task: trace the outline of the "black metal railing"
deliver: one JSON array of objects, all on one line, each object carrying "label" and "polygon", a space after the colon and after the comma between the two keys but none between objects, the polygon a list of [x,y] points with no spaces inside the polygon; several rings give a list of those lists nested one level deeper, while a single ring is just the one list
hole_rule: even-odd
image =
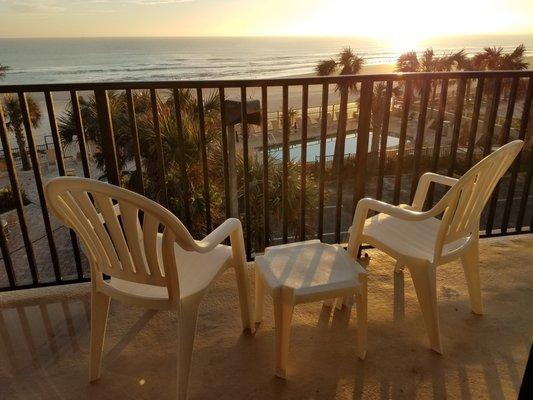
[{"label": "black metal railing", "polygon": [[[329,242],[345,242],[357,200],[367,195],[397,204],[411,201],[420,175],[428,170],[457,177],[494,148],[519,137],[527,142],[524,150],[500,182],[482,217],[482,237],[531,232],[533,213],[531,193],[533,162],[533,113],[531,105],[533,89],[533,71],[501,71],[397,74],[248,80],[82,83],[37,85],[0,85],[0,185],[10,187],[15,210],[2,215],[0,291],[84,281],[90,277],[75,234],[62,227],[47,210],[42,185],[53,176],[75,174],[107,181],[140,192],[170,208],[198,238],[232,215],[244,222],[247,253],[249,258],[269,245],[318,237]],[[1,110],[1,98],[6,94],[18,96],[24,137],[32,171],[22,171],[19,160],[21,155],[9,116]],[[44,135],[52,136],[52,143],[39,143],[43,128],[37,131],[27,97],[41,98],[49,124]],[[439,188],[431,188],[428,208],[443,195]],[[71,154],[71,169],[65,167],[65,150]],[[23,205],[22,189],[34,204]],[[232,105],[240,101],[240,111],[232,114]],[[256,110],[252,100],[261,105]]]}]

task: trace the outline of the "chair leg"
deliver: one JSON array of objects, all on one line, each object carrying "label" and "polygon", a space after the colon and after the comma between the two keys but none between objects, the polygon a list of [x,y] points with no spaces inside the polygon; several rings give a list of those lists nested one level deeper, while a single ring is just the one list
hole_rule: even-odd
[{"label": "chair leg", "polygon": [[275,323],[276,349],[276,376],[285,379],[288,356],[290,335],[291,324],[293,313],[294,304],[279,289],[273,296]]},{"label": "chair leg", "polygon": [[249,277],[247,268],[246,255],[242,230],[233,231],[230,236],[234,264],[236,275],[239,297],[241,317],[243,328],[244,330],[249,329],[253,332],[254,328],[252,322],[254,318],[252,314],[250,291]]},{"label": "chair leg", "polygon": [[364,360],[366,356],[367,336],[367,275],[359,275],[359,289],[355,296],[355,300],[357,317],[357,326],[358,330],[357,335],[358,355],[361,360]]},{"label": "chair leg", "polygon": [[469,247],[461,257],[463,268],[465,274],[472,310],[476,314],[483,314],[483,309],[481,295],[479,271],[479,251],[478,242],[477,240],[469,246]]},{"label": "chair leg", "polygon": [[408,266],[413,282],[425,323],[426,328],[429,338],[431,349],[442,355],[442,350],[440,338],[438,314],[436,286],[436,270],[434,266],[429,263],[425,265]]},{"label": "chair leg", "polygon": [[178,400],[186,400],[188,387],[194,342],[197,321],[198,309],[198,302],[184,303],[183,301],[180,308],[180,314],[178,320],[178,353],[177,384]]},{"label": "chair leg", "polygon": [[91,326],[90,349],[90,382],[97,380],[100,376],[101,365],[102,359],[105,334],[110,301],[110,297],[93,289],[91,295]]},{"label": "chair leg", "polygon": [[259,270],[256,265],[255,270],[255,322],[258,323],[262,322],[263,316],[264,301],[265,291],[264,283]]},{"label": "chair leg", "polygon": [[401,264],[398,260],[395,265],[395,267],[394,272],[398,273],[403,271],[404,266],[405,265]]},{"label": "chair leg", "polygon": [[404,272],[400,269],[398,272],[395,268],[394,277],[394,297],[393,318],[394,323],[404,322],[405,308],[404,282]]}]

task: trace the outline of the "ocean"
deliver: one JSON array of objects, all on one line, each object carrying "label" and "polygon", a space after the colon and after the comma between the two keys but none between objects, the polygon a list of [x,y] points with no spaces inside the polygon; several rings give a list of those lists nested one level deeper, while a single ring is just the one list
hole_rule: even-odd
[{"label": "ocean", "polygon": [[[11,84],[69,82],[90,82],[119,80],[196,80],[246,78],[268,78],[312,73],[318,60],[334,57],[344,46],[350,46],[365,59],[368,65],[391,63],[395,61],[400,52],[391,48],[385,43],[363,38],[301,37],[281,38],[254,37],[240,38],[197,38],[151,37],[147,38],[54,38],[32,39],[0,39],[0,63],[11,67],[1,84]],[[485,46],[503,46],[507,51],[524,42],[529,56],[533,56],[533,36],[488,36],[441,38],[420,42],[415,50],[420,51],[431,45],[437,54],[464,49],[470,53],[478,52]]]},{"label": "ocean", "polygon": [[[257,37],[239,38],[186,38],[161,37],[157,38],[78,38],[0,39],[0,64],[11,67],[0,84],[34,84],[84,82],[158,80],[198,80],[244,78],[270,78],[313,73],[317,61],[334,57],[344,46],[351,46],[354,51],[364,57],[367,65],[374,65],[394,63],[400,52],[391,48],[385,43],[363,38],[304,37],[278,38]],[[498,36],[439,38],[420,43],[415,50],[422,51],[427,47],[432,47],[438,55],[463,49],[472,54],[480,51],[485,46],[501,46],[508,52],[521,43],[526,45],[528,56],[533,56],[533,35],[527,36]],[[40,125],[34,127],[35,140],[39,146],[50,142],[50,126],[44,117]],[[54,93],[56,115],[61,115],[67,106],[69,99],[68,93]],[[281,106],[281,91],[269,92],[269,111],[279,111]],[[321,103],[321,88],[310,88],[309,107],[318,107]],[[289,107],[299,108],[301,102],[301,94],[289,91]],[[43,93],[34,93],[33,97],[38,103],[44,116],[46,108]],[[334,92],[329,95],[329,104],[339,103]],[[247,94],[259,99],[257,90],[250,89]],[[16,146],[14,137],[10,137],[12,145]]]}]

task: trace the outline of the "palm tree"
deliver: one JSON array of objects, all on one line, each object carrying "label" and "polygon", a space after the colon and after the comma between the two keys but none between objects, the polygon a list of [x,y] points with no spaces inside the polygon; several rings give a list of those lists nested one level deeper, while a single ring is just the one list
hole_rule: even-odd
[{"label": "palm tree", "polygon": [[[153,199],[161,201],[163,197],[163,178],[167,185],[170,210],[180,218],[184,217],[185,209],[182,200],[186,194],[192,221],[190,229],[193,234],[204,234],[206,229],[205,222],[206,205],[203,192],[204,186],[201,158],[201,145],[198,118],[198,104],[192,91],[180,89],[179,94],[184,141],[181,153],[173,99],[170,92],[156,96],[166,174],[162,177],[157,151],[158,141],[155,134],[149,91],[133,91],[143,166],[146,194]],[[224,220],[224,185],[222,139],[220,124],[220,108],[218,92],[214,91],[205,97],[203,102],[208,163],[210,206],[214,225]],[[139,178],[134,171],[127,171],[134,159],[134,148],[132,144],[125,94],[114,92],[108,92],[110,110],[118,155],[118,162],[125,185],[135,190]],[[256,246],[260,246],[262,235],[262,164],[254,154],[250,154],[249,161],[251,223],[252,241]],[[101,140],[98,129],[95,96],[79,99],[82,118],[87,139],[99,144]],[[289,162],[289,215],[298,215],[297,210],[291,208],[299,200],[299,173],[293,171],[299,165]],[[76,133],[75,120],[70,107],[59,119],[59,129],[64,143],[72,143]],[[280,179],[270,179],[270,207],[276,220],[280,219],[281,189],[274,186],[281,183]],[[316,207],[316,182],[311,174],[307,179],[308,209],[311,213]],[[281,164],[269,158],[269,172],[272,177],[281,175]],[[243,155],[237,154],[238,181],[243,183]],[[105,171],[104,155],[96,152],[95,159],[101,170]],[[181,178],[180,167],[182,160],[181,154],[185,156],[186,179]],[[299,225],[290,218],[288,230],[295,231]],[[239,190],[239,204],[244,204],[242,186]]]},{"label": "palm tree", "polygon": [[[31,164],[26,149],[26,139],[24,134],[22,113],[20,107],[19,99],[9,93],[4,96],[4,108],[7,120],[7,127],[15,136],[21,158],[23,170],[27,170],[31,169]],[[27,95],[26,99],[31,122],[34,127],[39,126],[41,118],[41,113],[39,105],[31,96]]]},{"label": "palm tree", "polygon": [[[316,69],[317,75],[324,76],[337,74],[342,75],[355,75],[360,72],[365,61],[363,57],[358,56],[350,47],[345,47],[338,55],[338,59],[323,60],[318,62]],[[347,104],[347,101],[349,92],[355,93],[356,89],[356,82],[348,82],[337,85],[336,90],[340,91],[341,100],[341,104]],[[341,152],[344,149],[345,135],[340,134],[342,128],[339,123],[338,128],[333,162],[335,165]],[[341,109],[340,112],[339,118],[346,121],[346,109]]]},{"label": "palm tree", "polygon": [[[198,120],[199,109],[196,101],[191,91],[182,89],[179,93],[184,140],[182,152],[178,151],[180,144],[172,97],[163,98],[157,97],[161,139],[165,163],[168,194],[170,198],[175,200],[171,208],[178,216],[183,217],[185,211],[181,202],[177,201],[187,194],[191,213],[193,225],[197,231],[205,232],[205,223],[204,219],[206,207],[203,191],[203,184],[201,142]],[[150,111],[138,115],[138,121],[139,139],[141,147],[144,151],[143,158],[146,175],[150,178],[147,183],[148,191],[161,200],[163,185],[159,161],[156,156],[158,143],[153,124],[153,118]],[[216,139],[221,136],[219,125],[220,105],[217,91],[213,91],[205,98],[203,102],[207,152],[212,158],[222,160],[222,145]],[[210,178],[210,203],[213,221],[217,222],[223,220],[223,200],[219,190],[223,191],[223,185],[217,186],[219,179],[214,176],[219,175],[223,184],[223,174],[216,170],[214,161],[208,162],[208,174]],[[181,152],[185,155],[186,174],[187,178],[184,182],[180,174]]]},{"label": "palm tree", "polygon": [[9,68],[10,67],[0,64],[0,79],[3,79],[5,77],[6,73],[6,72]]},{"label": "palm tree", "polygon": [[396,64],[395,71],[400,72],[416,72],[420,70],[420,63],[417,55],[415,51],[412,51],[401,54],[398,58]]},{"label": "palm tree", "polygon": [[528,68],[528,63],[524,60],[526,47],[522,44],[515,48],[512,52],[505,54],[502,47],[485,47],[482,52],[477,54],[472,58],[471,67],[472,70],[522,70]]},{"label": "palm tree", "polygon": [[381,129],[385,108],[385,102],[386,100],[385,96],[386,84],[383,82],[377,82],[374,86],[372,101],[371,118],[372,132],[371,151],[372,159],[377,160],[377,155],[379,148]]},{"label": "palm tree", "polygon": [[[338,60],[332,59],[319,61],[315,69],[318,76],[341,75],[355,75],[360,72],[365,62],[364,58],[358,55],[349,47],[345,47],[338,55]],[[356,83],[349,83],[345,87],[354,93],[356,89]],[[339,84],[336,90],[340,90],[342,95],[343,87]]]},{"label": "palm tree", "polygon": [[[119,169],[124,170],[126,163],[131,160],[134,153],[133,143],[129,127],[129,116],[127,110],[126,98],[124,93],[109,91],[108,94],[109,104],[117,151],[117,157]],[[87,97],[80,97],[79,101],[80,113],[86,139],[96,144],[96,148],[101,149],[102,142],[99,130],[96,102],[94,95]],[[67,146],[75,144],[74,141],[78,139],[78,132],[71,103],[69,103],[65,112],[58,119],[58,124],[62,142]],[[134,95],[135,112],[139,115],[150,111],[150,97],[148,91],[137,91]],[[101,151],[96,151],[94,157],[98,167],[103,171],[105,177],[105,167],[104,156]]]},{"label": "palm tree", "polygon": [[[262,241],[262,233],[264,228],[263,213],[263,172],[264,168],[262,158],[253,153],[249,158],[249,196],[251,212],[250,226],[252,233],[253,249],[261,249],[263,245]],[[287,182],[288,194],[286,214],[287,218],[288,236],[298,236],[300,223],[299,216],[300,206],[299,202],[301,190],[300,169],[299,163],[289,160],[287,164]],[[269,155],[267,165],[269,173],[268,187],[269,197],[269,208],[274,229],[279,231],[270,234],[277,237],[282,225],[282,192],[283,170],[281,163]],[[316,214],[318,199],[318,183],[312,171],[308,170],[306,178],[306,188],[305,205],[307,215],[314,220]],[[237,173],[239,182],[243,182],[244,172],[242,156],[237,156]],[[244,189],[241,185],[239,189],[239,198],[240,208],[244,210]],[[313,232],[313,226],[306,224],[306,233]],[[218,169],[222,171],[222,163]]]},{"label": "palm tree", "polygon": [[[469,66],[471,70],[522,70],[528,68],[528,64],[525,60],[525,47],[522,43],[509,53],[505,53],[502,47],[485,47],[482,52],[475,55],[472,58]],[[491,84],[487,85],[484,95],[487,105],[482,129],[483,135],[488,129],[488,117],[492,112],[493,103],[491,100],[496,89],[497,82],[495,78]],[[503,81],[504,88],[510,83]],[[533,118],[533,110],[531,116]]]},{"label": "palm tree", "polygon": [[[427,48],[419,57],[415,51],[405,52],[397,58],[395,71],[400,72],[434,72],[449,71],[463,69],[467,62],[466,52],[463,49],[454,53],[446,54],[440,56],[436,56],[433,48]],[[436,96],[437,92],[438,80],[431,81],[431,94],[429,104],[430,111],[429,120],[433,118],[435,111]],[[420,81],[414,81],[414,88],[420,93],[422,86]]]}]

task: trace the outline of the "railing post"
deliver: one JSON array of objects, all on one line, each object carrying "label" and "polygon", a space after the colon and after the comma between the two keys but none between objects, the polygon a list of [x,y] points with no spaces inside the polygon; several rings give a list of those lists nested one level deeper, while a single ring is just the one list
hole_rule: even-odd
[{"label": "railing post", "polygon": [[[511,209],[513,205],[513,200],[522,158],[524,151],[521,151],[517,156],[511,168],[511,178],[506,200],[502,223],[501,231],[504,235],[507,232],[509,221],[511,214]],[[529,78],[524,101],[519,131],[518,138],[522,140],[526,139],[527,128],[530,124],[530,115],[533,93],[533,78]],[[523,215],[515,222],[515,229],[518,233],[521,230]],[[526,203],[527,206],[527,197],[525,197]],[[523,184],[529,184],[527,181]]]},{"label": "railing post", "polygon": [[248,113],[246,95],[246,86],[241,86],[241,121],[243,168],[244,204],[245,217],[244,232],[246,248],[246,254],[249,261],[252,259],[251,226],[250,199],[250,192],[249,187],[250,183],[249,168],[248,128]]},{"label": "railing post", "polygon": [[199,124],[200,143],[201,149],[202,172],[203,178],[203,196],[205,204],[205,211],[206,229],[208,233],[212,230],[211,209],[210,199],[209,184],[207,153],[207,147],[205,123],[204,105],[202,89],[197,87],[198,120]]},{"label": "railing post", "polygon": [[[49,91],[45,91],[45,99],[54,147],[58,172],[60,176],[65,176],[66,172],[63,154],[62,144],[56,120],[52,93]],[[71,240],[76,268],[79,280],[83,279],[83,273],[81,257],[78,241],[75,233],[71,228],[69,232]]]},{"label": "railing post", "polygon": [[262,110],[262,129],[263,133],[262,138],[263,151],[262,156],[263,160],[263,213],[264,235],[264,247],[268,247],[270,239],[269,214],[269,178],[268,163],[269,159],[268,146],[268,91],[267,86],[262,86],[261,90],[262,96],[261,102]]},{"label": "railing post", "polygon": [[355,212],[355,209],[359,200],[365,196],[365,179],[368,150],[370,126],[372,102],[373,90],[373,81],[368,80],[361,83],[360,108],[357,134],[356,161],[355,182],[353,194],[353,204],[352,217]]},{"label": "railing post", "polygon": [[72,111],[76,127],[76,131],[77,139],[79,147],[84,177],[90,178],[90,170],[88,158],[87,149],[86,137],[82,120],[80,107],[79,102],[78,94],[76,90],[71,90],[70,95],[71,99]]},{"label": "railing post", "polygon": [[[16,170],[16,166],[13,157],[10,143],[8,137],[8,131],[2,108],[2,104],[0,102],[0,140],[4,153],[5,160],[10,181],[13,199],[16,207],[20,230],[21,232],[27,257],[28,264],[30,271],[33,284],[36,285],[39,283],[39,279],[36,266],[36,261],[32,242],[30,238],[25,216],[24,207],[21,192],[19,188],[20,186]],[[5,261],[5,263],[9,263],[9,261]],[[14,284],[16,280],[14,276]]]},{"label": "railing post", "polygon": [[289,113],[288,100],[288,86],[283,86],[282,93],[282,107],[283,111],[282,140],[282,206],[281,210],[282,222],[282,237],[283,243],[287,243],[288,239],[288,165],[290,156],[289,145],[290,125],[288,111]]},{"label": "railing post", "polygon": [[56,281],[61,281],[61,274],[58,256],[47,206],[44,192],[42,176],[39,163],[39,157],[37,151],[30,112],[25,92],[19,92],[18,95],[20,109],[22,114],[23,124],[25,129],[29,152],[32,165],[33,173],[41,210],[53,268]]},{"label": "railing post", "polygon": [[109,101],[106,90],[97,89],[95,92],[95,96],[98,118],[99,129],[102,136],[102,150],[104,154],[104,158],[107,178],[109,183],[120,186],[120,172],[118,164],[115,142],[111,118],[109,106]]},{"label": "railing post", "polygon": [[188,175],[184,149],[185,145],[185,140],[181,112],[180,89],[174,87],[173,92],[175,117],[177,126],[177,133],[178,145],[177,154],[179,158],[179,166],[182,191],[181,189],[181,198],[184,210],[185,224],[189,230],[192,226],[190,207],[190,192],[188,184],[186,183],[188,179]]},{"label": "railing post", "polygon": [[333,162],[337,172],[337,181],[336,186],[337,196],[335,222],[335,243],[340,243],[340,236],[342,213],[342,203],[343,197],[342,193],[343,185],[343,170],[345,146],[347,118],[347,106],[348,96],[350,85],[347,83],[340,88],[341,93],[339,114],[338,118],[334,157]]},{"label": "railing post", "polygon": [[224,170],[224,186],[225,208],[226,218],[231,217],[230,198],[229,176],[228,155],[227,127],[226,121],[225,92],[224,87],[220,87],[219,90],[220,116],[221,126],[222,146]]},{"label": "railing post", "polygon": [[235,136],[234,125],[229,125],[226,130],[228,149],[228,160],[229,182],[230,211],[230,215],[235,218],[239,218],[238,199],[237,172],[236,174],[236,140]]},{"label": "railing post", "polygon": [[325,181],[325,170],[326,150],[327,128],[328,123],[327,119],[328,107],[328,101],[329,87],[327,83],[323,84],[322,91],[321,121],[320,136],[319,174],[319,188],[318,211],[318,222],[317,237],[321,240],[323,239],[323,235],[324,217],[323,219],[325,197],[324,193]]}]

